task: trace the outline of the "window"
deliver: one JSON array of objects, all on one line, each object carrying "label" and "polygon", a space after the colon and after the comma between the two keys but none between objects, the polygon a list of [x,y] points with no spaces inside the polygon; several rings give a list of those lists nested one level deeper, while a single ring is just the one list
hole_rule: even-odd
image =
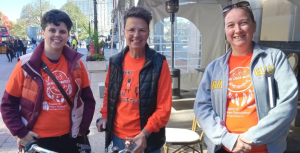
[{"label": "window", "polygon": [[[201,36],[200,32],[196,26],[192,22],[187,19],[179,17],[176,17],[175,21],[177,25],[174,30],[175,31],[174,36],[174,66],[180,69],[182,74],[183,73],[195,72],[196,68],[200,68],[201,64]],[[165,18],[155,24],[154,28],[150,34],[148,41],[149,46],[158,52],[165,55],[168,61],[172,60],[171,59],[171,24],[169,18]],[[171,63],[168,64],[171,65]]]},{"label": "window", "polygon": [[7,32],[7,29],[3,27],[0,27],[0,31],[3,32]]}]

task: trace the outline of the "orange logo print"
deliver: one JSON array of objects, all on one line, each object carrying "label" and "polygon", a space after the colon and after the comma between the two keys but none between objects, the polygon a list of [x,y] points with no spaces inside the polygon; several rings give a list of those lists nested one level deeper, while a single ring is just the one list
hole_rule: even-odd
[{"label": "orange logo print", "polygon": [[252,87],[251,89],[252,84],[251,80],[250,71],[249,67],[238,67],[234,69],[229,73],[229,77],[228,92],[229,90],[228,96],[230,99],[232,104],[234,104],[237,106],[243,107],[245,104],[249,104],[254,97],[253,94]]},{"label": "orange logo print", "polygon": [[[43,110],[48,110],[46,111],[55,110],[64,110],[66,107],[67,106],[66,101],[65,99],[56,85],[50,77],[48,76],[45,80],[46,94],[49,99],[51,99],[51,100],[43,102]],[[62,86],[65,91],[66,91],[67,95],[71,95],[72,91],[72,87],[70,81],[70,80],[64,71],[56,70],[52,72],[53,74]]]},{"label": "orange logo print", "polygon": [[[48,76],[46,80],[47,94],[47,96],[53,100],[59,102],[57,103],[61,103],[65,101],[65,100],[60,91],[57,87],[56,85],[50,77]],[[53,74],[62,86],[65,91],[66,91],[67,95],[70,95],[72,92],[72,87],[70,83],[70,80],[64,72],[57,70],[56,70],[52,72]]]}]

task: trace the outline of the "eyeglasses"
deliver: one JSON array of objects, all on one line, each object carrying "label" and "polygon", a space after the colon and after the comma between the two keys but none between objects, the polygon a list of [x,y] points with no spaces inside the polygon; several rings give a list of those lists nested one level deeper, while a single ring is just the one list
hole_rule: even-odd
[{"label": "eyeglasses", "polygon": [[148,32],[144,29],[136,29],[138,30],[132,29],[125,29],[127,32],[127,34],[132,36],[133,35],[137,32],[138,32],[138,34],[142,35],[140,36],[145,36],[147,33]]},{"label": "eyeglasses", "polygon": [[229,5],[225,7],[224,7],[222,12],[224,13],[234,8],[238,8],[249,7],[247,8],[251,9],[249,2],[245,1],[240,1],[242,2],[239,2],[235,4]]}]

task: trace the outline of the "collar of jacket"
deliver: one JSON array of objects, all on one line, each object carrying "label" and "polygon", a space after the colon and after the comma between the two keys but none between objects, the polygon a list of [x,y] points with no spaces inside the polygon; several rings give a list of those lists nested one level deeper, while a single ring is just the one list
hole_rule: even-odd
[{"label": "collar of jacket", "polygon": [[[258,44],[253,41],[252,42],[252,46],[254,46],[253,49],[253,55],[251,61],[251,62],[260,54],[264,53],[264,49],[263,51]],[[232,48],[229,48],[228,52],[224,53],[226,54],[221,57],[222,61],[221,64],[222,62],[222,66],[224,66],[228,65],[228,61],[232,52]]]},{"label": "collar of jacket", "polygon": [[[34,69],[35,69],[38,73],[41,67],[41,57],[44,50],[44,41],[42,41],[35,49],[33,52],[33,53],[28,62],[32,67]],[[67,61],[71,62],[71,65],[70,63],[69,68],[73,67],[75,62],[80,59],[83,55],[79,53],[78,53],[74,50],[64,45],[62,53],[65,57]]]},{"label": "collar of jacket", "polygon": [[[116,64],[121,70],[122,64],[123,66],[123,61],[127,52],[129,51],[129,46],[127,45],[121,52],[117,58],[115,58],[117,59],[113,61],[115,65]],[[145,63],[147,63],[152,60],[153,54],[155,52],[152,52],[148,45],[149,44],[146,44],[145,49]]]}]

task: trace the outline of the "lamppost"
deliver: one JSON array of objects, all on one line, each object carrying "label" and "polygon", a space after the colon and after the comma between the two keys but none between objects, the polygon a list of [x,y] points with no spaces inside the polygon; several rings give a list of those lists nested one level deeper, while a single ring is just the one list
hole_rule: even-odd
[{"label": "lamppost", "polygon": [[89,12],[88,10],[89,22],[89,40],[91,38],[91,34],[90,21],[91,23],[90,16],[90,0],[88,0],[88,8]]},{"label": "lamppost", "polygon": [[94,43],[95,49],[95,53],[99,53],[99,49],[98,42],[99,38],[98,37],[98,27],[97,12],[97,4],[108,4],[113,2],[104,2],[100,0],[95,0],[93,1],[94,3],[94,37],[95,45]]},{"label": "lamppost", "polygon": [[78,39],[79,39],[78,32],[78,27],[77,20],[75,20],[76,25],[75,29],[76,27],[76,31],[75,34],[77,38]]},{"label": "lamppost", "polygon": [[41,28],[42,26],[42,11],[41,4],[41,0],[40,1],[40,16]]},{"label": "lamppost", "polygon": [[111,13],[111,20],[112,24],[111,28],[112,26],[111,33],[111,37],[112,35],[111,40],[111,56],[113,53],[113,42],[114,36],[113,38],[114,33],[115,21],[115,10],[113,9]]},{"label": "lamppost", "polygon": [[89,20],[89,38],[91,38],[91,32],[90,23],[93,21]]},{"label": "lamppost", "polygon": [[108,32],[106,28],[108,27],[106,23],[107,23],[107,20],[109,23],[109,19],[108,21],[109,17],[107,16],[109,13],[109,11],[108,11],[110,7],[109,8],[109,4],[113,4],[114,2],[111,0],[96,0],[98,1],[97,4],[99,4],[99,8],[100,10],[98,11],[101,11],[99,15],[100,15],[99,18],[100,19],[99,24],[100,28],[99,26],[100,30],[99,33]]},{"label": "lamppost", "polygon": [[172,99],[179,99],[181,98],[180,91],[180,69],[178,69],[174,68],[174,27],[175,13],[178,12],[179,8],[179,0],[168,0],[166,3],[166,9],[167,13],[170,13],[171,29],[171,60],[172,66],[170,70],[172,78]]},{"label": "lamppost", "polygon": [[98,44],[98,27],[97,12],[97,0],[94,0],[94,6],[93,4],[94,8],[94,45],[95,53],[97,54],[99,53]]}]

